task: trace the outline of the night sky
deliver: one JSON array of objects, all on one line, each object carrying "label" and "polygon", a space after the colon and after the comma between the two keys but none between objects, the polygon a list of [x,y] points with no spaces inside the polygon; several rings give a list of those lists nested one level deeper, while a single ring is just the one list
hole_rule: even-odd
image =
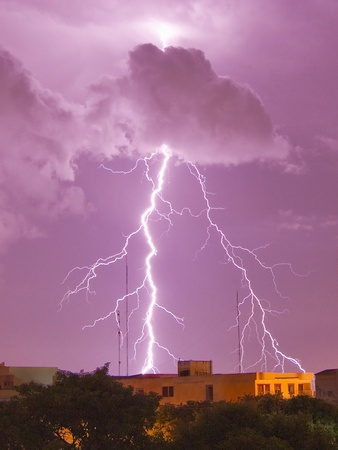
[{"label": "night sky", "polygon": [[[145,322],[152,292],[146,273],[146,259],[150,251],[140,219],[149,206],[164,156],[162,144],[167,146],[169,157],[160,194],[154,196],[157,211],[150,211],[147,224],[157,251],[150,260],[151,274],[158,294],[151,321],[157,344],[153,345],[155,372],[176,373],[176,359],[212,360],[215,373],[268,370],[313,372],[337,367],[338,261],[338,63],[338,3],[334,0],[194,0],[186,1],[46,0],[0,0],[0,283],[1,289],[0,360],[11,366],[54,366],[71,371],[92,370],[109,361],[111,374],[126,374],[126,301],[115,302],[126,294],[126,267],[128,263],[128,280],[129,302],[129,375],[143,370],[150,336]],[[96,262],[98,266],[86,292],[81,283]],[[119,366],[117,309],[120,317],[121,361]],[[239,367],[238,330],[240,334],[242,363]],[[128,242],[128,257],[122,252]],[[240,315],[237,322],[237,297]],[[112,255],[119,256],[111,265]],[[67,295],[78,287],[80,292]]]}]

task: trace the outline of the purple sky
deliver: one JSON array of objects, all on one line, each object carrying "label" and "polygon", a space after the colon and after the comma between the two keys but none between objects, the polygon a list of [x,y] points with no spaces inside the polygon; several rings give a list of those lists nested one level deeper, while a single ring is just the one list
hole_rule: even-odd
[{"label": "purple sky", "polygon": [[[151,215],[149,225],[158,253],[150,260],[160,305],[184,320],[184,328],[160,308],[155,308],[153,324],[157,342],[178,358],[213,360],[215,373],[238,371],[238,351],[236,291],[242,303],[240,321],[243,338],[243,370],[264,370],[260,343],[265,343],[267,370],[274,369],[274,351],[262,333],[262,314],[256,309],[246,329],[256,297],[248,296],[250,287],[265,310],[265,328],[274,336],[273,345],[283,354],[298,359],[305,370],[314,372],[338,366],[336,346],[338,303],[338,98],[337,29],[338,3],[334,0],[241,0],[139,1],[85,0],[71,3],[67,0],[0,0],[0,184],[0,284],[1,288],[0,359],[8,365],[53,366],[73,371],[92,370],[110,360],[111,373],[118,373],[118,330],[114,315],[92,327],[82,328],[114,310],[117,299],[125,294],[125,257],[113,265],[98,267],[91,288],[96,294],[77,293],[59,304],[68,289],[74,289],[86,272],[76,270],[62,283],[73,267],[89,267],[99,259],[121,252],[127,235],[139,229],[141,214],[149,207],[151,188],[141,161],[131,174],[111,173],[132,170],[137,159],[148,156],[165,143],[171,151],[161,196],[156,199],[159,212]],[[130,317],[129,374],[142,371],[148,338],[138,346],[135,360],[132,344],[139,338],[149,304],[149,285],[139,293],[140,308]],[[145,259],[149,251],[142,229],[128,245],[129,291],[136,289],[145,277]],[[211,208],[210,217],[231,244],[241,269],[234,266],[220,244],[220,236],[213,227],[205,247],[208,231],[207,206],[193,167],[204,177]],[[154,346],[154,363],[160,372],[176,372],[176,365],[166,351]],[[155,180],[163,154],[149,162],[149,175]],[[121,349],[121,375],[126,373],[126,339]],[[121,331],[125,332],[125,305],[120,303]],[[298,371],[297,365],[285,361],[285,371]],[[136,307],[137,297],[129,298],[129,312]],[[172,214],[168,223],[169,200],[177,214]],[[161,33],[168,46],[162,51]]]}]

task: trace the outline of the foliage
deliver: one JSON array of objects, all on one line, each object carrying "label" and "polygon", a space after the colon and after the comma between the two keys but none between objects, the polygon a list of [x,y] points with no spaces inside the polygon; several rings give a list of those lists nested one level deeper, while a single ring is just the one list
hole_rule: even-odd
[{"label": "foliage", "polygon": [[18,389],[19,396],[7,403],[1,405],[0,414],[0,423],[7,422],[10,427],[0,426],[0,441],[5,449],[37,450],[42,449],[65,448],[86,450],[126,448],[134,447],[139,448],[149,448],[150,439],[146,432],[146,428],[152,426],[155,416],[155,411],[159,403],[159,396],[152,393],[146,395],[134,393],[132,388],[127,388],[108,375],[108,364],[92,373],[75,374],[70,372],[58,372],[56,383],[51,386],[44,386],[33,383],[21,385]]},{"label": "foliage", "polygon": [[59,450],[68,449],[95,450],[124,449],[128,448],[166,450],[210,450],[331,450],[338,449],[338,409],[318,399],[302,396],[286,400],[279,395],[247,396],[240,403],[220,402],[192,402],[178,406],[167,404],[159,406],[159,397],[155,394],[136,394],[108,375],[108,364],[92,373],[59,372],[54,386],[43,386],[33,383],[20,386],[17,397],[8,402],[0,403],[0,450]]},{"label": "foliage", "polygon": [[286,414],[304,414],[311,418],[315,422],[323,420],[328,421],[338,421],[338,413],[337,408],[321,399],[318,399],[307,396],[295,396],[285,402],[284,406],[284,410]]},{"label": "foliage", "polygon": [[165,405],[159,408],[155,428],[159,432],[157,436],[165,440],[168,449],[194,449],[205,450],[209,449],[230,450],[327,450],[338,449],[338,430],[337,409],[318,400],[309,397],[286,400],[279,395],[268,395],[256,397],[248,396],[240,403],[234,403],[220,402],[212,404],[203,403],[179,406]]},{"label": "foliage", "polygon": [[177,441],[180,435],[185,432],[194,421],[196,417],[202,409],[213,407],[209,402],[196,402],[190,401],[185,404],[177,406],[170,404],[164,404],[159,407],[157,411],[155,425],[147,432],[159,442],[173,443]]}]

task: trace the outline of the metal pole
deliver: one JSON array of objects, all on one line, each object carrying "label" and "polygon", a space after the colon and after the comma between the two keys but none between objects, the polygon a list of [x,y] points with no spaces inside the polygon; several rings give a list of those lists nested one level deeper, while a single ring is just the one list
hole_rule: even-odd
[{"label": "metal pole", "polygon": [[121,368],[121,336],[120,319],[120,313],[118,309],[117,313],[118,321],[118,376],[120,376]]},{"label": "metal pole", "polygon": [[128,299],[129,295],[128,288],[128,266],[127,255],[126,257],[126,374],[128,377],[129,373],[129,320]]},{"label": "metal pole", "polygon": [[237,326],[238,334],[238,347],[239,365],[239,373],[242,373],[242,364],[241,345],[240,326],[240,317],[239,304],[238,293],[238,289],[236,294],[237,310],[237,320],[238,328]]}]

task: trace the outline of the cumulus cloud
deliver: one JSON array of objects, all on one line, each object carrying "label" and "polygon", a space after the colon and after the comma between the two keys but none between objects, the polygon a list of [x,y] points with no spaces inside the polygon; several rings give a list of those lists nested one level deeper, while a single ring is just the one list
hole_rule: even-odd
[{"label": "cumulus cloud", "polygon": [[74,105],[69,104],[60,96],[40,87],[38,83],[9,52],[0,49],[0,95],[2,100],[0,105],[2,144],[2,156],[5,156],[5,168],[8,160],[13,161],[13,154],[17,160],[15,165],[23,163],[28,166],[33,164],[46,177],[50,178],[54,175],[63,180],[74,180],[74,170],[72,166],[72,160],[74,156],[74,144],[79,145],[76,134],[76,117],[78,113]]},{"label": "cumulus cloud", "polygon": [[[95,116],[101,129],[103,136],[107,133],[107,113],[110,109],[112,120],[108,123],[117,125],[125,138],[125,142],[121,144],[119,138],[116,145],[146,153],[164,142],[183,158],[197,163],[220,164],[238,163],[261,158],[276,158],[285,156],[289,146],[285,139],[275,134],[271,121],[258,96],[248,87],[241,85],[226,77],[219,77],[213,70],[210,63],[201,50],[169,47],[163,51],[151,44],[137,46],[129,55],[129,74],[124,78],[117,80],[105,78],[92,86],[92,91],[98,95],[98,100],[91,113],[91,118]],[[113,117],[118,109],[118,121]]]},{"label": "cumulus cloud", "polygon": [[44,235],[37,224],[41,217],[55,218],[61,214],[84,214],[91,210],[80,187],[76,186],[76,159],[85,152],[93,158],[111,158],[118,154],[129,155],[145,155],[164,143],[183,159],[204,164],[229,164],[264,158],[276,158],[284,155],[288,147],[286,141],[274,133],[272,123],[259,98],[250,88],[238,84],[229,78],[217,76],[201,50],[169,47],[163,51],[151,44],[137,46],[129,55],[129,70],[125,76],[117,78],[107,75],[89,87],[89,95],[82,105],[67,101],[60,95],[42,87],[17,59],[5,50],[0,49],[0,113],[1,150],[0,184],[3,192],[0,205],[2,219],[1,228],[4,241],[11,242],[22,236],[33,238]]},{"label": "cumulus cloud", "polygon": [[44,236],[43,232],[39,229],[33,223],[29,223],[23,213],[18,211],[14,211],[1,205],[0,208],[0,253],[1,253],[8,249],[9,246],[17,240],[21,238],[32,239]]},{"label": "cumulus cloud", "polygon": [[314,215],[309,216],[295,213],[293,210],[280,210],[278,211],[280,222],[278,228],[290,231],[312,232],[316,229],[322,229],[327,230],[334,229],[338,226],[338,221],[337,216],[328,214],[324,215],[312,214]]},{"label": "cumulus cloud", "polygon": [[281,210],[277,213],[279,213],[280,222],[278,228],[287,230],[292,231],[300,231],[309,232],[313,231],[315,224],[315,217],[308,217],[303,215],[297,214],[291,210]]},{"label": "cumulus cloud", "polygon": [[0,176],[1,195],[0,208],[1,219],[0,224],[2,243],[11,242],[22,236],[32,238],[43,235],[35,223],[35,217],[49,215],[54,216],[65,209],[76,214],[83,213],[86,207],[83,197],[76,192],[78,203],[74,204],[74,187],[69,184],[74,181],[75,171],[74,160],[81,147],[79,116],[79,107],[68,103],[60,96],[42,88],[18,60],[5,50],[0,49],[0,131],[1,135],[0,150],[1,155]]}]

